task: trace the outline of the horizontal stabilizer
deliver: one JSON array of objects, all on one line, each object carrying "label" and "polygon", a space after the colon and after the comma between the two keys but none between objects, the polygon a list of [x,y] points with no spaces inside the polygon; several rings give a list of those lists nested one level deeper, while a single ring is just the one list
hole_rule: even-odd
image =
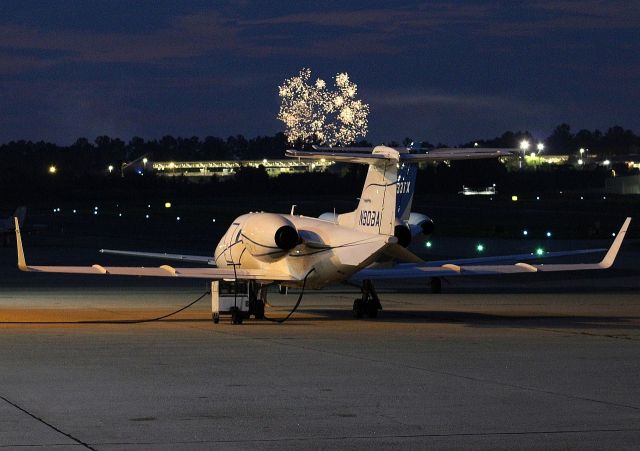
[{"label": "horizontal stabilizer", "polygon": [[[435,149],[420,153],[408,153],[405,148],[402,152],[398,151],[400,162],[419,163],[419,162],[440,161],[481,159],[505,157],[514,155],[515,149],[471,148],[442,148],[440,149]],[[369,152],[364,152],[358,148],[354,151],[350,150],[344,151],[338,150],[328,151],[323,150],[309,151],[287,150],[285,154],[287,157],[305,159],[324,159],[333,161],[369,164],[375,164],[376,161],[389,160],[391,159],[388,155],[376,153],[370,153],[373,149],[369,148]],[[379,146],[374,149],[383,148],[385,146]]]}]

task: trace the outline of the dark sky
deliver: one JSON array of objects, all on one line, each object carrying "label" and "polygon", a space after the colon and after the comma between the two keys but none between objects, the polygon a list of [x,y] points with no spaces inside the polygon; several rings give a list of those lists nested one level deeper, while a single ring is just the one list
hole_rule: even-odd
[{"label": "dark sky", "polygon": [[492,137],[506,130],[530,130],[536,137],[545,138],[556,124],[567,121],[574,128],[605,128],[617,124],[640,132],[640,2],[635,0],[529,1],[281,1],[271,0],[195,1],[66,0],[46,1],[5,0],[0,5],[0,142],[16,139],[45,140],[68,145],[81,135],[90,139],[103,134],[127,140],[135,135],[155,139],[167,134],[186,136],[270,135],[283,129],[276,117],[279,108],[278,85],[304,67],[310,67],[313,76],[328,79],[345,70],[358,85],[360,98],[371,105],[369,140],[377,142],[410,138],[455,144],[482,137]]}]

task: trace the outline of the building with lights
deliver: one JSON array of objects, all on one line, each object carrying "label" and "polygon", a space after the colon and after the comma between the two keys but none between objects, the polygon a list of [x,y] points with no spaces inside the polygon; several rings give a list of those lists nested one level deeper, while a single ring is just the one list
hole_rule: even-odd
[{"label": "building with lights", "polygon": [[226,177],[234,175],[241,167],[254,168],[258,168],[263,167],[269,176],[274,177],[283,174],[318,172],[324,172],[335,163],[322,159],[310,161],[308,160],[303,161],[295,159],[274,160],[266,159],[261,160],[222,161],[191,161],[151,162],[151,168],[155,175],[172,177],[179,176],[199,178],[202,177]]}]

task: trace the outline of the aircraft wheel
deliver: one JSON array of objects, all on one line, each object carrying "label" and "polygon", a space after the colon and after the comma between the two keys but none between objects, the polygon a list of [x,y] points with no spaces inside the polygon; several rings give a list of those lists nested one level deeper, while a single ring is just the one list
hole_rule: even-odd
[{"label": "aircraft wheel", "polygon": [[231,309],[231,314],[232,324],[242,324],[243,319],[242,314],[238,309],[234,307],[234,308]]},{"label": "aircraft wheel", "polygon": [[368,317],[371,318],[376,318],[378,315],[378,307],[375,302],[368,302],[366,306],[366,312]]},{"label": "aircraft wheel", "polygon": [[264,319],[265,310],[265,306],[263,302],[262,303],[261,301],[256,304],[254,312],[254,317],[257,319]]},{"label": "aircraft wheel", "polygon": [[219,313],[213,313],[212,315],[212,319],[215,324],[218,324],[220,319]]},{"label": "aircraft wheel", "polygon": [[437,293],[441,293],[442,285],[441,279],[438,277],[432,277],[430,282],[431,292],[437,294]]},{"label": "aircraft wheel", "polygon": [[362,318],[365,312],[365,308],[363,300],[361,298],[357,298],[354,300],[353,307],[353,316],[356,318]]}]

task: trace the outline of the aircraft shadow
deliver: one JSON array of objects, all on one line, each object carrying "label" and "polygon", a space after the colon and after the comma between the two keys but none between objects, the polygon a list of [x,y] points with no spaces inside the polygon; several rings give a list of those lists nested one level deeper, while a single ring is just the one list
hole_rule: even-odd
[{"label": "aircraft shadow", "polygon": [[[323,320],[328,321],[345,320],[388,323],[422,323],[445,324],[463,324],[471,327],[498,328],[580,329],[585,330],[592,330],[596,329],[640,331],[640,316],[561,315],[541,315],[497,314],[463,311],[388,310],[381,311],[377,318],[370,318],[354,319],[351,310],[341,309],[304,309],[304,313],[314,314],[313,321]],[[306,319],[296,319],[294,314],[294,322],[300,322]]]}]

